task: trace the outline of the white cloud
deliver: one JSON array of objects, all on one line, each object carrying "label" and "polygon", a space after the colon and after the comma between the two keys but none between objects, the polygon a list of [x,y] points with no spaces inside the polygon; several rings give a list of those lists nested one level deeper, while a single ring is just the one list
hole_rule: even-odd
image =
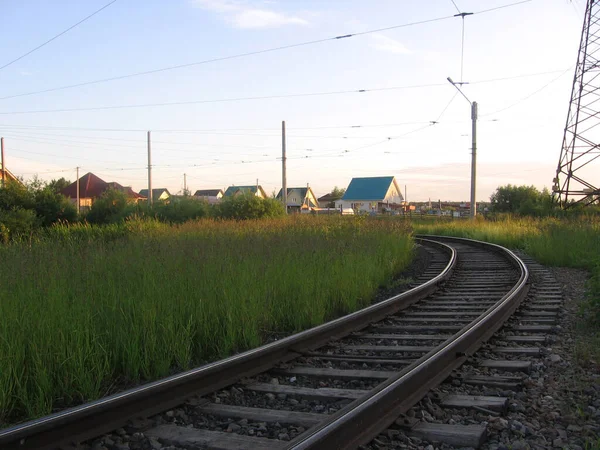
[{"label": "white cloud", "polygon": [[298,17],[278,12],[263,6],[273,3],[265,1],[260,3],[243,0],[194,0],[193,3],[199,7],[206,10],[215,12],[223,15],[226,21],[236,28],[252,29],[263,28],[272,28],[287,25],[306,25],[309,23],[304,19]]},{"label": "white cloud", "polygon": [[396,54],[409,54],[412,52],[406,48],[402,43],[396,40],[380,34],[375,34],[371,36],[373,41],[372,46],[379,50]]}]

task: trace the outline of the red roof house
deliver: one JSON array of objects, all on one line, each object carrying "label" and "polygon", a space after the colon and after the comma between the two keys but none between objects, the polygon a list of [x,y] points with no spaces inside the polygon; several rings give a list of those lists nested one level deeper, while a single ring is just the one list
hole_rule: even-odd
[{"label": "red roof house", "polygon": [[[79,180],[79,189],[80,207],[87,208],[91,207],[93,201],[109,189],[115,189],[124,192],[126,196],[134,201],[137,201],[146,198],[132,190],[129,186],[125,187],[115,182],[106,182],[97,176],[90,172],[83,176]],[[77,181],[62,189],[61,193],[75,202],[77,201]]]}]

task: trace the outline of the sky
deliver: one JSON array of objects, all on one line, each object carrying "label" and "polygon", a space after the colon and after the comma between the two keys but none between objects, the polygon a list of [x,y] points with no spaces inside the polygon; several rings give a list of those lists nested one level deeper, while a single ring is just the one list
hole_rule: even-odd
[{"label": "sky", "polygon": [[[393,175],[406,188],[409,201],[468,200],[470,194],[471,114],[469,102],[446,80],[463,81],[464,96],[480,105],[477,132],[477,201],[486,201],[498,186],[510,183],[550,188],[559,159],[586,0],[533,0],[505,8],[493,9],[519,0],[254,0],[58,0],[0,0],[0,42],[0,136],[4,137],[7,168],[26,179],[76,178],[76,168],[139,190],[147,187],[147,131],[151,131],[153,187],[182,191],[185,172],[189,190],[260,184],[269,194],[281,187],[282,120],[286,122],[287,187],[310,185],[319,197],[337,186],[345,188],[353,177]],[[104,7],[98,13],[21,59],[25,54]],[[600,166],[589,166],[587,177],[600,179]],[[454,16],[458,11],[475,13],[464,18],[464,49],[462,43],[463,18]]]}]

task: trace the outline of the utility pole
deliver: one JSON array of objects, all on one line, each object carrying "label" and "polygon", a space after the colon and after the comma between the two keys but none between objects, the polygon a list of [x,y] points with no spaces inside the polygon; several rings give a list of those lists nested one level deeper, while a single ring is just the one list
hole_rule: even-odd
[{"label": "utility pole", "polygon": [[76,210],[78,215],[80,214],[80,190],[79,171],[80,167],[78,165],[76,168],[76,179],[77,177],[76,186],[76,198],[77,206]]},{"label": "utility pole", "polygon": [[0,156],[2,167],[2,187],[4,188],[6,185],[6,169],[4,153],[4,137],[0,138]]},{"label": "utility pole", "polygon": [[153,201],[152,189],[151,158],[151,133],[149,130],[147,133],[147,139],[148,161],[148,205],[152,207]]},{"label": "utility pole", "polygon": [[187,186],[186,177],[186,173],[182,174],[184,175],[184,195],[187,195]]},{"label": "utility pole", "polygon": [[405,183],[405,194],[404,198],[405,206],[405,210],[408,211],[408,207],[407,190],[407,186]]},{"label": "utility pole", "polygon": [[286,162],[286,132],[285,121],[282,121],[282,199],[286,214],[288,213],[287,198],[287,185]]},{"label": "utility pole", "polygon": [[471,196],[470,200],[471,204],[471,209],[470,213],[472,218],[476,217],[477,212],[476,197],[476,169],[477,147],[477,126],[478,106],[476,102],[473,102],[472,105],[471,116],[472,114],[472,150],[471,173]]},{"label": "utility pole", "polygon": [[477,143],[476,134],[477,129],[476,125],[478,112],[478,106],[476,102],[471,102],[468,98],[462,91],[459,86],[449,77],[447,79],[461,94],[471,105],[472,133],[472,150],[471,173],[471,181],[470,204],[470,217],[475,219],[476,215],[476,156],[477,150],[476,141]]}]

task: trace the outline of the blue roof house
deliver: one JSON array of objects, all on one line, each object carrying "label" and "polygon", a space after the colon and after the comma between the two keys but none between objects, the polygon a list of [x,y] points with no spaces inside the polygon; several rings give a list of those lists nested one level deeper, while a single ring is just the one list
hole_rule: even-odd
[{"label": "blue roof house", "polygon": [[390,176],[384,177],[371,177],[353,178],[350,183],[344,195],[340,200],[336,201],[336,207],[344,209],[351,208],[356,212],[371,212],[380,213],[386,210],[394,210],[401,209],[404,199],[395,177]]}]

